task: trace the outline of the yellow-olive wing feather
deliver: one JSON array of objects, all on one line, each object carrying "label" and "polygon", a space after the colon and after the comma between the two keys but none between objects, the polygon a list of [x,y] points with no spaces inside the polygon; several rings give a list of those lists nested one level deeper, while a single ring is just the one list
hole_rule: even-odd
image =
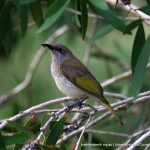
[{"label": "yellow-olive wing feather", "polygon": [[104,97],[103,94],[103,90],[101,86],[97,80],[95,78],[81,62],[77,59],[74,58],[66,61],[60,66],[62,68],[60,68],[63,74],[66,78],[79,88],[93,96],[99,99],[101,101],[97,101],[102,105],[105,106],[108,110],[112,112],[112,113],[115,117],[120,123],[122,126],[123,124],[123,123],[117,115],[111,106],[108,102]]},{"label": "yellow-olive wing feather", "polygon": [[74,84],[79,88],[83,90],[96,97],[102,96],[103,94],[103,90],[101,86],[97,80],[95,78],[88,70],[79,60],[75,59],[70,59],[72,60],[68,60],[64,62],[61,66],[61,68],[60,68],[64,76],[70,80],[68,81],[70,81]]}]

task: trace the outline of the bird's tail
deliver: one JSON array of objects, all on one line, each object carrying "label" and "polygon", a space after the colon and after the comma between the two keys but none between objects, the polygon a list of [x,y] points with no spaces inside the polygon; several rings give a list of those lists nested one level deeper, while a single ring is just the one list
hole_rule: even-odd
[{"label": "bird's tail", "polygon": [[104,100],[99,100],[99,103],[108,109],[114,116],[117,121],[123,126],[123,122],[122,121],[118,116],[114,110],[104,97],[101,98]]}]

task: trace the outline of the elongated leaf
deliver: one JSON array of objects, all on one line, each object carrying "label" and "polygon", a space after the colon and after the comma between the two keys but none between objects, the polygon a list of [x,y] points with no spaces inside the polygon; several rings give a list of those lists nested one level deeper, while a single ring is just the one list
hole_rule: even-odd
[{"label": "elongated leaf", "polygon": [[60,121],[56,122],[56,123],[53,127],[49,135],[48,136],[47,141],[46,139],[46,144],[49,145],[55,145],[62,132],[65,122],[65,118],[61,119]]},{"label": "elongated leaf", "polygon": [[150,53],[150,36],[149,36],[144,45],[140,54],[138,58],[137,63],[135,67],[133,78],[133,93],[135,97],[137,96],[140,91],[142,84],[143,78],[144,80],[144,76],[146,69],[146,67]]},{"label": "elongated leaf", "polygon": [[138,60],[138,58],[142,50],[143,46],[145,42],[145,34],[144,30],[143,25],[144,24],[140,23],[136,34],[135,37],[135,38],[132,50],[131,65],[132,72],[134,75],[134,70]]},{"label": "elongated leaf", "polygon": [[148,5],[150,6],[150,0],[146,0]]},{"label": "elongated leaf", "polygon": [[37,1],[31,4],[30,5],[31,12],[34,20],[38,26],[42,26],[41,25],[43,22],[43,14],[40,1]]},{"label": "elongated leaf", "polygon": [[11,4],[10,3],[6,3],[2,11],[1,10],[0,21],[0,41],[2,39],[7,30],[7,26],[6,25],[9,21],[7,17],[9,16],[10,12]]},{"label": "elongated leaf", "polygon": [[22,132],[31,137],[34,137],[34,134],[28,130],[24,127],[20,125],[20,124],[16,122],[8,121],[8,124],[12,126],[21,132]]},{"label": "elongated leaf", "polygon": [[90,42],[93,42],[105,36],[109,33],[114,29],[114,27],[110,25],[109,25],[104,28],[99,30],[90,40]]},{"label": "elongated leaf", "polygon": [[81,0],[81,6],[82,18],[81,16],[82,20],[82,37],[84,40],[84,38],[86,34],[87,27],[88,23],[88,13],[86,0]]},{"label": "elongated leaf", "polygon": [[28,21],[28,15],[27,6],[20,6],[20,13],[21,25],[20,23],[21,28],[21,32],[22,36],[24,36],[27,29]]},{"label": "elongated leaf", "polygon": [[37,1],[38,0],[20,0],[19,3],[20,5],[24,5],[33,3]]},{"label": "elongated leaf", "polygon": [[139,10],[147,14],[148,15],[150,15],[150,6],[145,6],[139,9]]},{"label": "elongated leaf", "polygon": [[2,150],[6,150],[6,144],[4,138],[1,133],[0,131],[0,149]]},{"label": "elongated leaf", "polygon": [[45,14],[45,17],[49,17],[53,15],[58,11],[61,9],[62,9],[63,5],[65,5],[66,1],[67,0],[60,0],[62,1],[58,0],[55,0],[52,4],[52,6],[51,4]]},{"label": "elongated leaf", "polygon": [[14,148],[12,149],[14,150],[18,150],[22,149],[22,148],[24,144],[15,144]]},{"label": "elongated leaf", "polygon": [[[46,18],[44,23],[42,25],[38,31],[38,33],[42,32],[51,26],[61,15],[63,11],[70,1],[71,0],[63,0],[59,1],[61,0],[57,0],[51,5],[51,9],[47,12],[48,17]],[[60,1],[62,5],[59,7],[59,10],[57,4],[60,3]],[[62,3],[63,1],[63,5]]]},{"label": "elongated leaf", "polygon": [[31,138],[30,137],[30,136],[23,134],[15,134],[11,136],[4,136],[4,140],[7,145],[20,144],[24,143]]},{"label": "elongated leaf", "polygon": [[[79,26],[80,31],[81,31],[82,23],[82,18],[80,14],[77,14],[76,17],[76,21],[78,28]],[[76,3],[77,11],[81,12],[81,1],[80,0],[76,0]]]},{"label": "elongated leaf", "polygon": [[89,3],[92,9],[98,14],[104,18],[104,22],[105,21],[111,25],[115,28],[123,32],[125,28],[125,25],[123,21],[115,16],[115,14],[105,6],[101,7],[101,5],[98,5],[98,1],[96,0],[90,0],[90,3]]},{"label": "elongated leaf", "polygon": [[134,21],[127,25],[125,29],[124,34],[132,34],[132,30],[134,30],[141,22],[141,20],[138,20]]}]

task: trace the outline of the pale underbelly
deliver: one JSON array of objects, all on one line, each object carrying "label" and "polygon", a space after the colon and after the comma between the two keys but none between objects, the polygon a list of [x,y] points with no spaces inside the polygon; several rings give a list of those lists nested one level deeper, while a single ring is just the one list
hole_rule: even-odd
[{"label": "pale underbelly", "polygon": [[71,98],[77,98],[84,97],[86,96],[85,92],[84,92],[74,85],[69,81],[68,80],[65,76],[61,75],[57,76],[55,76],[54,79],[56,83],[57,86],[61,92],[67,96],[69,96]]}]

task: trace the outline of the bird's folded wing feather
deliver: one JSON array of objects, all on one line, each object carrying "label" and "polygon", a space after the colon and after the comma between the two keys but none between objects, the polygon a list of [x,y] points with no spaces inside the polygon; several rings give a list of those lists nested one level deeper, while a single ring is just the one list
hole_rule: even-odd
[{"label": "bird's folded wing feather", "polygon": [[66,61],[62,64],[60,69],[65,77],[75,85],[79,88],[96,97],[99,97],[103,95],[103,90],[101,86],[97,80],[95,78],[88,70],[79,60],[73,59],[72,60]]}]

